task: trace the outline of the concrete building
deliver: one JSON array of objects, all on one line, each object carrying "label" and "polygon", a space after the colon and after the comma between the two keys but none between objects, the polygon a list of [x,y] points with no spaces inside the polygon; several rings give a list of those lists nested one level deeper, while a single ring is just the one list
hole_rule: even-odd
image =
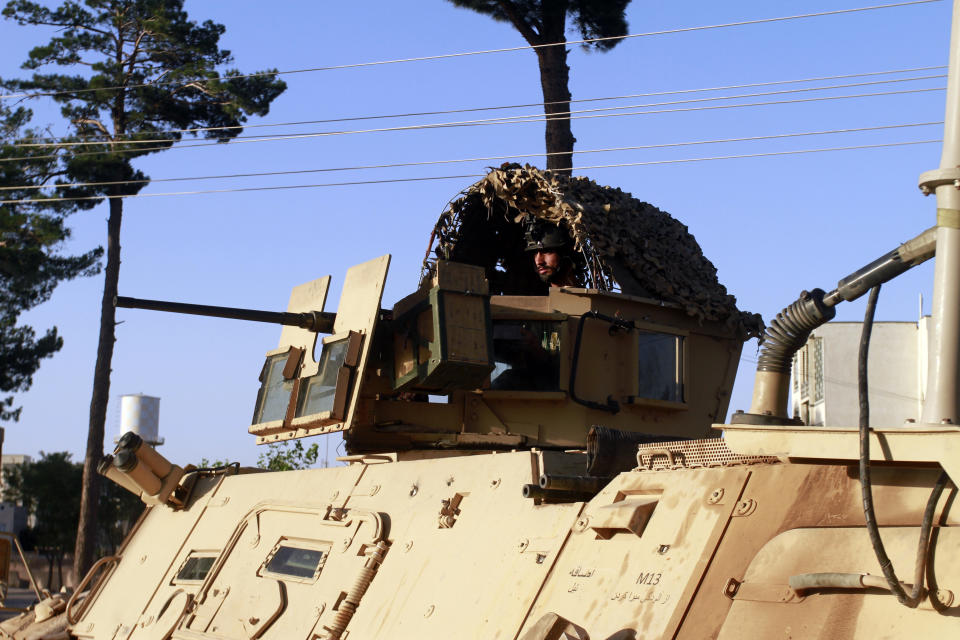
[{"label": "concrete building", "polygon": [[[857,426],[859,422],[858,381],[857,373],[859,345],[862,328],[861,322],[831,322],[815,330],[794,359],[791,384],[793,414],[809,425]],[[926,386],[928,345],[931,326],[930,316],[925,316],[914,322],[875,322],[872,331],[868,363],[870,418],[871,425],[900,426],[907,420],[919,420]]]},{"label": "concrete building", "polygon": [[0,502],[0,532],[8,532],[17,534],[27,527],[28,514],[25,508],[14,503],[8,502]]},{"label": "concrete building", "polygon": [[[5,468],[9,465],[17,465],[26,462],[32,462],[32,458],[30,455],[22,454],[3,454],[0,458],[0,466]],[[1,478],[0,482],[2,482]]]},{"label": "concrete building", "polygon": [[[28,526],[28,514],[23,506],[10,502],[0,502],[0,531],[5,532],[10,532],[17,534],[22,530]],[[31,456],[23,454],[3,454],[0,458],[0,490],[2,490],[3,476],[3,471],[10,466],[32,461]]]}]

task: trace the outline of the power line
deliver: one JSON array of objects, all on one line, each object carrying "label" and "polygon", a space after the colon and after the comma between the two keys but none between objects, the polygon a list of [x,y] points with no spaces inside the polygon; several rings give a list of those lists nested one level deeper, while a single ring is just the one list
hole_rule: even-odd
[{"label": "power line", "polygon": [[[566,101],[543,102],[416,112],[346,117],[276,123],[261,123],[227,126],[172,129],[162,132],[169,134],[196,133],[203,132],[305,125],[425,116],[539,107],[547,105],[604,101],[728,90],[846,79],[947,69],[945,65],[910,68],[783,80],[671,90],[577,99]],[[888,82],[907,82],[921,79],[944,78],[945,74],[908,78],[899,78]],[[63,137],[30,137],[22,140],[37,141],[58,141]],[[125,141],[112,138],[74,144],[102,144],[108,142]],[[12,146],[28,146],[28,143],[19,143]],[[838,87],[818,87],[823,90]],[[134,134],[125,134],[125,138]],[[32,146],[48,146],[40,144]]]},{"label": "power line", "polygon": [[[287,185],[173,192],[138,194],[27,199],[0,201],[0,204],[24,204],[46,202],[79,201],[194,195],[283,190],[411,182],[471,178],[482,178],[486,174],[464,174],[457,175],[386,179],[295,185]],[[813,149],[807,149],[745,154],[624,163],[575,167],[576,171],[593,169],[659,165],[708,161],[765,157],[851,150],[861,150],[936,143],[941,143],[942,139],[911,141]]]},{"label": "power line", "polygon": [[467,174],[463,175],[435,176],[428,177],[385,179],[317,184],[271,186],[261,187],[245,187],[239,188],[141,194],[116,195],[51,198],[27,199],[8,201],[0,201],[0,204],[20,204],[46,202],[95,200],[108,199],[193,195],[261,191],[283,190],[341,186],[349,186],[392,183],[411,182],[483,177],[484,174]]},{"label": "power line", "polygon": [[[713,96],[680,100],[640,104],[572,110],[550,114],[550,118],[586,113],[707,102],[831,90],[945,78],[946,74],[932,75],[820,86],[722,96]],[[119,143],[135,145],[176,142],[176,138],[149,138],[134,140],[91,140],[49,143],[27,142],[7,145],[13,147],[69,147],[103,145]],[[285,126],[318,123],[328,123],[403,116],[374,116],[323,120],[289,123],[264,124],[259,126]],[[685,93],[692,91],[716,90],[714,89],[670,91],[626,96],[595,98],[569,102],[582,102]],[[542,113],[526,114],[479,120],[465,121],[469,123],[490,122],[547,117]],[[520,105],[502,107],[494,107],[427,112],[429,115],[459,113],[474,111],[515,108],[521,108]],[[166,133],[221,131],[238,127],[205,127],[186,130],[172,130]],[[236,136],[230,140],[247,139],[260,139],[264,136]],[[756,83],[752,86],[759,84],[779,84],[799,81],[785,81],[776,83]],[[541,104],[521,105],[528,107],[539,107]],[[299,134],[281,134],[276,136],[294,136]]]},{"label": "power line", "polygon": [[686,163],[704,161],[755,158],[788,155],[797,155],[824,152],[882,148],[937,143],[942,143],[942,139],[934,139],[932,140],[908,141],[900,142],[825,148],[744,154],[680,159],[676,159],[652,161],[575,167],[574,170],[629,167],[634,166],[642,166]]},{"label": "power line", "polygon": [[[8,186],[0,187],[0,191],[31,190],[128,185],[164,182],[192,181],[276,176],[393,168],[528,158],[544,155],[548,156],[563,154],[567,152],[558,152],[546,153],[536,152],[534,153],[411,162],[295,170],[241,173],[219,175],[112,181],[67,183],[63,184],[30,185]],[[943,121],[908,123],[804,132],[797,132],[757,136],[676,142],[582,150],[573,150],[574,154],[600,153],[630,151],[737,142],[750,142],[798,137],[852,133],[929,126],[942,125]]]},{"label": "power line", "polygon": [[[903,2],[793,15],[662,30],[608,37],[583,39],[537,45],[530,45],[396,59],[326,66],[283,71],[261,72],[231,76],[223,80],[280,75],[284,75],[348,69],[463,57],[469,56],[562,46],[657,36],[734,27],[782,22],[786,21],[838,15],[939,2],[943,0],[911,0]],[[72,95],[97,91],[114,91],[124,89],[177,85],[185,86],[190,83],[203,82],[202,78],[188,81],[172,81],[97,88],[79,89],[70,91],[30,92],[0,95],[0,99],[41,97],[45,96]]]},{"label": "power line", "polygon": [[768,152],[719,156],[651,161],[574,167],[574,170],[594,169],[673,164],[707,161],[754,158],[788,155],[798,155],[825,152],[882,148],[937,143],[942,143],[942,139],[910,141],[839,147]]},{"label": "power line", "polygon": [[[284,141],[366,133],[377,133],[462,127],[467,126],[486,126],[502,124],[535,123],[544,122],[549,118],[539,115],[448,122],[353,130],[333,131],[253,137],[223,142],[186,144],[120,149],[112,149],[108,152],[112,154],[126,153],[146,153],[162,150],[234,145],[259,142]],[[574,115],[570,116],[571,120],[687,112],[817,102],[833,100],[900,95],[938,91],[943,91],[944,87],[830,96],[725,105],[715,105],[618,113]],[[53,154],[36,156],[20,156],[9,158],[0,158],[0,162],[47,159],[58,157]],[[103,151],[74,153],[71,157],[78,157],[103,154]],[[122,142],[116,144],[130,144]]]}]

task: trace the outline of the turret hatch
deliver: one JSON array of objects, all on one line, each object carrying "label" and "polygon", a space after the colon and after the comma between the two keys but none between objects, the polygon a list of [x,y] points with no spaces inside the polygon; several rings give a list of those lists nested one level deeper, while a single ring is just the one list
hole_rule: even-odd
[{"label": "turret hatch", "polygon": [[[380,311],[380,305],[391,256],[386,255],[353,267],[347,273],[331,334],[323,336],[311,330],[288,326],[283,329],[278,348],[269,352],[260,375],[261,384],[249,432],[258,437],[258,444],[347,429],[351,423],[366,363],[373,345],[373,334]],[[297,286],[291,294],[288,313],[323,312],[330,283],[329,276]]]}]

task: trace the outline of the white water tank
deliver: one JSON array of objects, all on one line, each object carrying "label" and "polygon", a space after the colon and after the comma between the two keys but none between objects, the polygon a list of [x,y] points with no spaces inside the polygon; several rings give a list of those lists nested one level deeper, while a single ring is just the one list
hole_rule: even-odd
[{"label": "white water tank", "polygon": [[127,432],[131,431],[137,434],[146,442],[155,446],[163,443],[163,439],[159,438],[159,406],[160,398],[139,394],[121,395],[120,420],[120,428],[118,438]]}]

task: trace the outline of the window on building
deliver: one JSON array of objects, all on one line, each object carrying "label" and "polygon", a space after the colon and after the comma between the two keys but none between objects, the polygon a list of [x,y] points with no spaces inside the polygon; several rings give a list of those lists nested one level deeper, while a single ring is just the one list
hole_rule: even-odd
[{"label": "window on building", "polygon": [[813,361],[814,383],[813,400],[815,403],[823,400],[824,396],[823,356],[823,338],[816,337],[812,339],[813,345]]},{"label": "window on building", "polygon": [[793,358],[792,368],[793,376],[793,391],[796,395],[799,391],[799,357],[795,354]]},{"label": "window on building", "polygon": [[798,353],[800,362],[800,396],[804,399],[809,396],[809,372],[808,368],[809,356],[809,349],[806,344]]}]

